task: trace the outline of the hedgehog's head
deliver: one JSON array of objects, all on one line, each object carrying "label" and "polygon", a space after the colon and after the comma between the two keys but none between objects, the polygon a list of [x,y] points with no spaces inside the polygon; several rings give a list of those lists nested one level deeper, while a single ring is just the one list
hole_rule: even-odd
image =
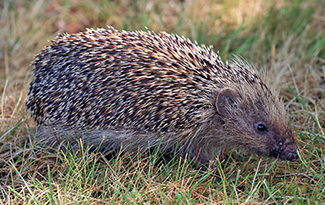
[{"label": "hedgehog's head", "polygon": [[283,105],[272,93],[264,83],[260,81],[256,85],[246,83],[236,88],[226,87],[221,89],[218,93],[215,100],[215,105],[217,113],[222,122],[222,131],[229,136],[224,136],[229,144],[230,143],[233,148],[245,153],[254,153],[265,156],[278,157],[285,160],[294,161],[297,159],[297,146],[291,129],[290,124]]}]

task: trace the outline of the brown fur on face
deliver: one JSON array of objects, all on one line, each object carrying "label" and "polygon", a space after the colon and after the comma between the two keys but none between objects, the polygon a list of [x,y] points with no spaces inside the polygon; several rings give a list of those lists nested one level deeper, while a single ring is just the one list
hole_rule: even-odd
[{"label": "brown fur on face", "polygon": [[[246,90],[241,87],[235,89],[225,88],[218,94],[221,95],[226,95],[228,99],[220,99],[219,96],[216,103],[217,111],[220,115],[217,114],[218,118],[214,126],[222,129],[227,139],[225,139],[225,146],[228,147],[228,143],[232,145],[232,147],[246,153],[255,153],[261,155],[277,157],[287,160],[293,161],[297,159],[296,149],[297,149],[295,141],[293,137],[289,122],[282,104],[274,96],[269,89],[264,89]],[[264,126],[264,130],[260,131],[258,128],[259,124]],[[230,94],[223,94],[224,90],[231,90]],[[227,105],[218,105],[218,100],[223,102]],[[220,132],[219,128],[216,133]],[[217,122],[222,122],[221,125]]]},{"label": "brown fur on face", "polygon": [[[188,154],[202,162],[208,162],[223,148],[233,148],[243,152],[277,157],[293,161],[297,159],[296,146],[283,105],[273,93],[254,69],[237,59],[234,63],[225,65],[213,50],[193,43],[186,38],[165,33],[117,31],[113,28],[90,30],[84,33],[60,35],[47,47],[38,54],[33,63],[33,78],[29,88],[28,99],[26,105],[31,112],[38,126],[38,134],[52,143],[64,139],[82,138],[89,144],[95,147],[101,145],[105,151],[122,146],[127,151],[145,150],[149,147],[160,146],[162,151],[169,151],[175,149],[182,155]],[[261,132],[264,125],[266,132]]]}]

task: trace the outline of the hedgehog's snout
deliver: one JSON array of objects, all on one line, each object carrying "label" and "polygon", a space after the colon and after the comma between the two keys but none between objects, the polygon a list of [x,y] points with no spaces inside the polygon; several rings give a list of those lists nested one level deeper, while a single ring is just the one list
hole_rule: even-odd
[{"label": "hedgehog's snout", "polygon": [[297,150],[293,150],[287,154],[287,160],[294,162],[295,161],[298,159]]},{"label": "hedgehog's snout", "polygon": [[272,157],[279,158],[285,160],[291,161],[293,162],[297,160],[298,158],[297,150],[297,146],[295,144],[293,145],[288,145],[281,142],[279,143],[273,147],[270,153],[271,158]]}]

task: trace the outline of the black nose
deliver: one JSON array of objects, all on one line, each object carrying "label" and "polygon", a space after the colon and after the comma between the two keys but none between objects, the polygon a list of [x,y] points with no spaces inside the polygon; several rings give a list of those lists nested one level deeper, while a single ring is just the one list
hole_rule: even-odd
[{"label": "black nose", "polygon": [[287,160],[293,162],[297,160],[298,158],[297,150],[296,149],[290,150],[284,150],[281,152],[275,149],[273,149],[270,154],[271,157],[275,157],[275,158],[279,157],[280,159]]},{"label": "black nose", "polygon": [[293,162],[296,161],[298,158],[297,151],[295,150],[291,151],[289,154],[288,152],[287,159],[288,160]]}]

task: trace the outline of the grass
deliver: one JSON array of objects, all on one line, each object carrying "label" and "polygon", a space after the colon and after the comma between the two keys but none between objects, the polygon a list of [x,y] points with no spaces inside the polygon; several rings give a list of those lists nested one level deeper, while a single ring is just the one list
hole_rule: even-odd
[{"label": "grass", "polygon": [[[133,1],[129,0],[107,1],[95,1],[57,0],[48,2],[41,0],[5,0],[0,3],[0,189],[0,198],[4,204],[80,204],[122,203],[133,204],[151,203],[230,204],[281,204],[285,203],[308,204],[324,204],[325,198],[325,49],[324,5],[321,0],[240,1],[236,0],[222,1],[197,0],[189,1]],[[104,27],[110,24],[118,29],[135,30],[145,30],[145,26],[154,31],[162,30],[186,36],[200,44],[213,45],[224,60],[231,58],[233,53],[242,56],[264,72],[273,87],[279,91],[288,111],[299,146],[299,160],[292,162],[263,158],[254,155],[244,156],[235,152],[225,153],[229,156],[225,159],[217,158],[215,172],[219,174],[221,180],[216,180],[209,172],[199,173],[189,161],[180,159],[177,155],[169,161],[156,153],[147,156],[122,154],[112,159],[107,159],[100,153],[88,153],[85,148],[76,153],[53,150],[37,141],[32,128],[36,125],[24,107],[31,77],[31,63],[34,57],[57,33],[66,31],[70,33],[84,31],[86,27]]]}]

